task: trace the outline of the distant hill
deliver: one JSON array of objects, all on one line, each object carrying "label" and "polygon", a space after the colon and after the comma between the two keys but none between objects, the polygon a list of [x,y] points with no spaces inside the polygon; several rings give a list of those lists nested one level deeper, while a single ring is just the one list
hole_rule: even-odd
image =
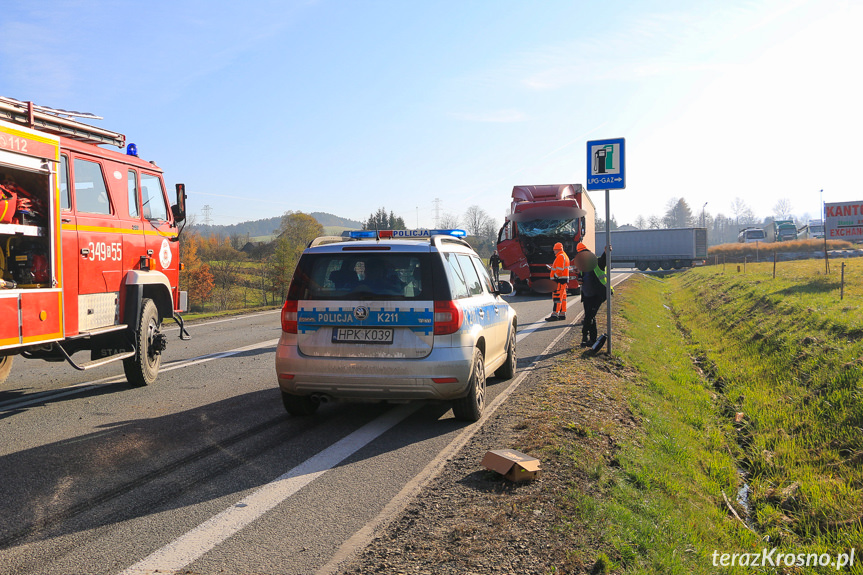
[{"label": "distant hill", "polygon": [[[236,236],[255,238],[271,237],[279,228],[282,216],[275,217],[230,225],[206,225],[196,224],[193,228],[205,237],[216,235],[227,237]],[[310,213],[324,228],[361,229],[363,223],[322,212],[314,212]]]},{"label": "distant hill", "polygon": [[328,213],[318,212],[312,212],[311,215],[323,226],[336,226],[346,228],[346,229],[357,230],[361,229],[363,224],[362,222],[336,216]]}]

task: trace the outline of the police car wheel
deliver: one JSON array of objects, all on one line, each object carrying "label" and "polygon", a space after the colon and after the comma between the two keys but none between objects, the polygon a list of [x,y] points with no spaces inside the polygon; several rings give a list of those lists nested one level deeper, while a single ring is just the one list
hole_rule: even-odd
[{"label": "police car wheel", "polygon": [[284,407],[289,414],[295,416],[306,416],[313,415],[318,409],[319,403],[315,401],[309,396],[300,396],[287,393],[283,391],[281,393]]},{"label": "police car wheel", "polygon": [[161,351],[158,346],[161,324],[155,303],[150,298],[144,298],[142,302],[140,324],[138,331],[134,336],[136,352],[135,356],[124,360],[124,369],[128,382],[134,386],[144,386],[154,382],[157,377],[161,362]]},{"label": "police car wheel", "polygon": [[482,353],[479,349],[475,349],[473,357],[473,365],[469,382],[469,387],[467,396],[453,401],[452,407],[455,418],[459,420],[475,422],[481,417],[485,402],[486,382],[484,363],[484,357]]},{"label": "police car wheel", "polygon": [[516,344],[515,325],[512,325],[510,331],[510,335],[507,344],[507,357],[505,363],[498,368],[495,372],[495,376],[504,379],[510,379],[515,375],[517,359],[516,352]]},{"label": "police car wheel", "polygon": [[0,386],[4,383],[10,373],[13,361],[13,355],[6,355],[4,356],[0,356]]}]

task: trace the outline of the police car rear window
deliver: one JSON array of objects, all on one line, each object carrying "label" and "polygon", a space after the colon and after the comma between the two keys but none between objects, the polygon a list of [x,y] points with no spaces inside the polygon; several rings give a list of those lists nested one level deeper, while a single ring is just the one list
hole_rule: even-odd
[{"label": "police car rear window", "polygon": [[371,253],[304,254],[295,275],[290,297],[301,300],[335,300],[358,299],[402,301],[421,300],[432,300],[431,261],[428,254]]}]

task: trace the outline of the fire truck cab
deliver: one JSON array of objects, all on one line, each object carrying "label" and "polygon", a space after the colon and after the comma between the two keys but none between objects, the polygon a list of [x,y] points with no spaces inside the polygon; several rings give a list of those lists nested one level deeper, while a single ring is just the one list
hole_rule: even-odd
[{"label": "fire truck cab", "polygon": [[[0,384],[9,376],[14,355],[49,361],[66,361],[80,371],[122,359],[128,381],[134,385],[147,385],[156,379],[167,340],[161,329],[162,321],[173,318],[180,326],[180,338],[188,338],[179,312],[186,310],[187,293],[179,291],[179,225],[185,220],[185,187],[177,183],[177,204],[169,205],[161,168],[138,157],[133,143],[125,153],[100,147],[105,144],[125,148],[125,136],[86,124],[71,118],[96,116],[46,108],[0,96]],[[71,358],[76,352],[90,351],[89,362]]]}]

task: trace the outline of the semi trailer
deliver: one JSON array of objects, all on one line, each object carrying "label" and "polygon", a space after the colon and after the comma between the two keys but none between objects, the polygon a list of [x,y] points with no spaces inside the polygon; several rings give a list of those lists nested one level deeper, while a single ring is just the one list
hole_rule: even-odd
[{"label": "semi trailer", "polygon": [[[634,267],[642,271],[663,269],[668,270],[706,264],[707,252],[707,228],[694,227],[691,228],[614,230],[610,232],[612,267]],[[606,231],[596,231],[596,244],[600,253],[604,250],[606,239]]]}]

